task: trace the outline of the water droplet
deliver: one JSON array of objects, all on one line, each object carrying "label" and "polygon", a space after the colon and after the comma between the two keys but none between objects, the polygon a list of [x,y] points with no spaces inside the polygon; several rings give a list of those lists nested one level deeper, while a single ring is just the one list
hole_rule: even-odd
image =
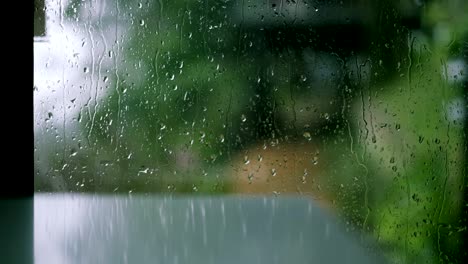
[{"label": "water droplet", "polygon": [[142,6],[142,3],[138,3],[138,8],[142,8],[143,4]]},{"label": "water droplet", "polygon": [[76,149],[71,149],[70,157],[71,156],[72,157],[77,155],[77,153]]},{"label": "water droplet", "polygon": [[275,168],[272,168],[271,170],[271,174],[274,178],[277,174],[277,172]]},{"label": "water droplet", "polygon": [[84,67],[83,71],[84,73],[88,73],[89,72],[89,68],[85,67]]},{"label": "water droplet", "polygon": [[398,130],[399,132],[401,127],[400,124],[396,124],[395,129],[396,127],[397,132]]},{"label": "water droplet", "polygon": [[257,155],[257,159],[260,163],[263,159],[262,155]]},{"label": "water droplet", "polygon": [[391,163],[393,164],[395,162],[395,158],[393,157],[391,157],[390,162]]},{"label": "water droplet", "polygon": [[423,136],[419,136],[419,141],[418,139],[419,143],[422,143],[424,141],[424,137]]},{"label": "water droplet", "polygon": [[312,160],[312,164],[315,165],[319,164],[318,163],[318,157],[315,156]]},{"label": "water droplet", "polygon": [[105,82],[109,81],[108,80],[108,77],[106,75],[103,80]]},{"label": "water droplet", "polygon": [[246,117],[243,113],[241,116],[241,121],[244,122],[246,121]]},{"label": "water droplet", "polygon": [[144,20],[142,18],[139,23],[141,25],[139,26],[144,26],[145,24]]},{"label": "water droplet", "polygon": [[308,132],[304,132],[303,136],[305,136],[303,137],[310,141],[311,139],[311,134]]},{"label": "water droplet", "polygon": [[249,185],[251,183],[254,176],[253,173],[249,173],[248,175]]},{"label": "water droplet", "polygon": [[250,161],[248,157],[249,156],[244,156],[244,164],[246,165],[250,163]]},{"label": "water droplet", "polygon": [[214,154],[210,155],[210,157],[212,162],[216,161],[217,157],[217,155]]},{"label": "water droplet", "polygon": [[145,168],[145,169],[139,171],[139,173],[143,173],[147,174],[149,172],[149,168]]}]

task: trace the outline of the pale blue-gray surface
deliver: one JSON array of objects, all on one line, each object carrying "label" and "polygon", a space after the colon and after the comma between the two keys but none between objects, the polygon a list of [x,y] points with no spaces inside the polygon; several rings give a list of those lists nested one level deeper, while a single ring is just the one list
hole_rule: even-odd
[{"label": "pale blue-gray surface", "polygon": [[54,195],[35,195],[35,263],[216,263],[269,263],[382,263],[377,259],[375,250],[370,251],[361,246],[359,238],[348,233],[320,208],[314,205],[311,200],[298,197],[250,197],[230,196],[208,197],[171,197],[135,195],[127,196],[95,195],[76,195],[54,194]]}]

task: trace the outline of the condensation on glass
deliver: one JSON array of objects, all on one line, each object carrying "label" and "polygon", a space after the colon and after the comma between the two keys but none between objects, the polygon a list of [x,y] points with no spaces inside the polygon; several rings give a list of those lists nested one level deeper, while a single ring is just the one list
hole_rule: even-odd
[{"label": "condensation on glass", "polygon": [[463,1],[383,1],[242,0],[141,1],[133,0],[45,0],[44,17],[38,17],[35,9],[35,32],[44,37],[47,28],[47,41],[34,43],[34,160],[36,192],[119,193],[222,194],[237,194],[309,197],[340,218],[352,230],[359,230],[372,237],[391,263],[456,262],[463,256],[466,231],[467,123],[467,78],[468,4]]}]

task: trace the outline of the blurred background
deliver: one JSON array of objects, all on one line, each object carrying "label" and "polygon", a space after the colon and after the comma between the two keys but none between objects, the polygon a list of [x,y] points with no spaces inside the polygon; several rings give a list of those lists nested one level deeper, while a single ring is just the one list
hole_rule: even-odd
[{"label": "blurred background", "polygon": [[461,263],[466,254],[467,212],[467,127],[468,2],[461,0],[337,0],[323,1],[301,0],[114,0],[35,0],[34,49],[34,132],[35,192],[40,193],[152,193],[204,195],[210,194],[297,195],[309,197],[337,216],[352,230],[359,230],[373,238],[390,263]]}]

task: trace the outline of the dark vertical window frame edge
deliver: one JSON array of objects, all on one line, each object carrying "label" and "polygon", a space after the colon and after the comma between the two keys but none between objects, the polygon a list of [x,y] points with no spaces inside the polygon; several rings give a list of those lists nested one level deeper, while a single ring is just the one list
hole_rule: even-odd
[{"label": "dark vertical window frame edge", "polygon": [[[11,2],[5,2],[4,8],[13,13],[13,19],[9,16],[3,16],[3,20],[2,46],[4,53],[3,65],[2,69],[4,78],[2,91],[4,100],[2,104],[3,112],[2,128],[3,140],[2,149],[3,169],[0,196],[0,263],[5,264],[15,263],[33,264],[33,221],[34,215],[33,162],[33,149],[32,126],[33,108],[32,91],[33,76],[30,71],[33,66],[32,60],[31,33],[33,29],[32,25],[34,21],[31,7],[24,6]],[[30,5],[34,5],[31,0]]]}]

